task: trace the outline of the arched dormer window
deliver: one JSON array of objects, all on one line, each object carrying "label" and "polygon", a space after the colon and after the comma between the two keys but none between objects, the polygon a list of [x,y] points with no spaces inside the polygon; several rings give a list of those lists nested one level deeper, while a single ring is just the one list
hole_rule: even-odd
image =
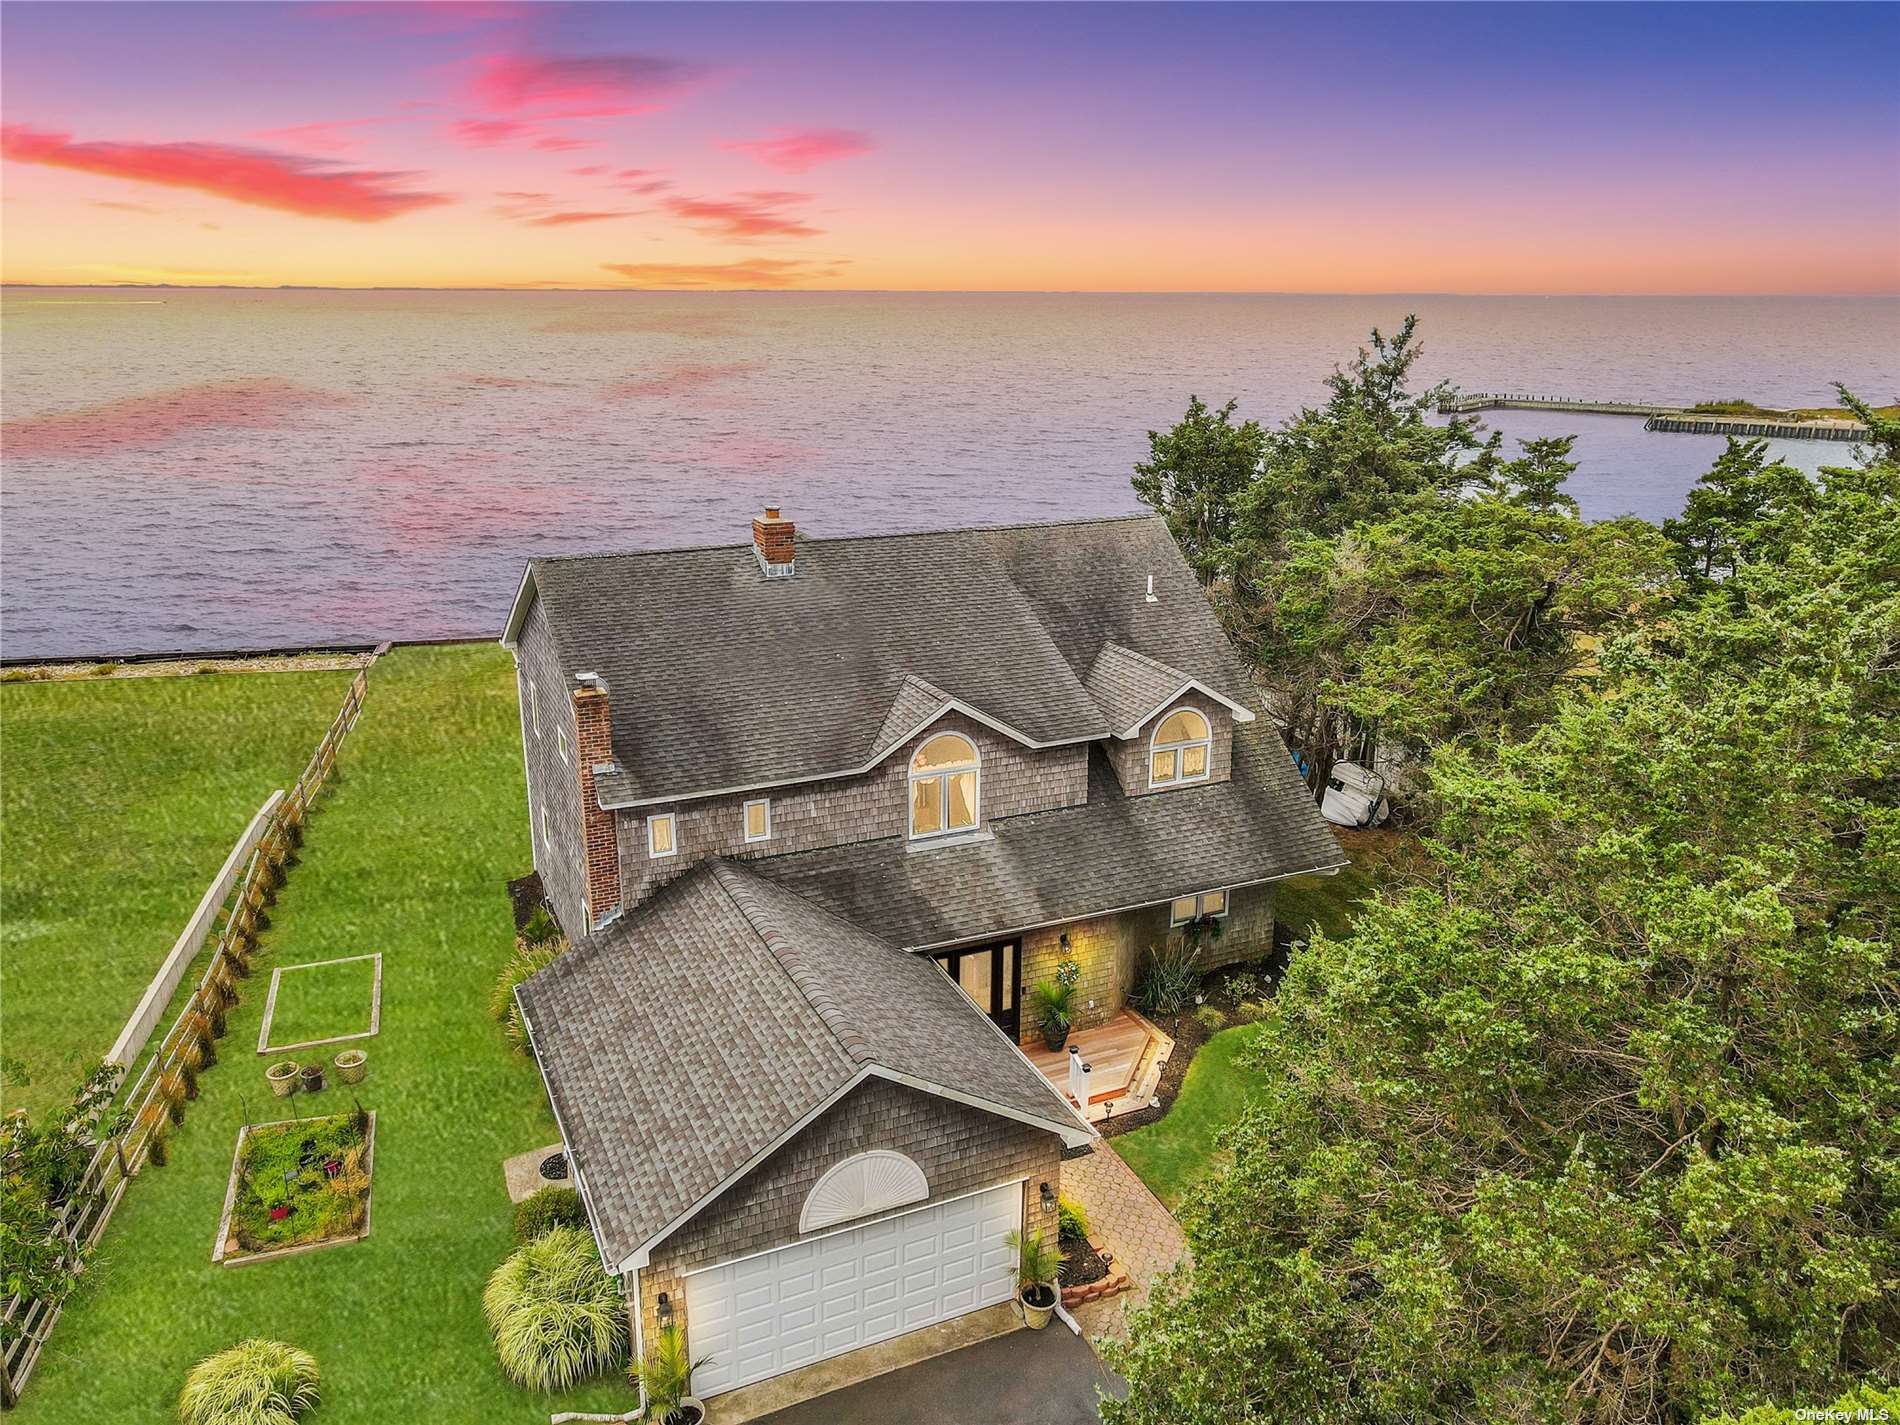
[{"label": "arched dormer window", "polygon": [[838,1162],[821,1177],[807,1197],[800,1215],[799,1232],[804,1233],[928,1199],[930,1190],[922,1169],[907,1156],[890,1150],[871,1150]]},{"label": "arched dormer window", "polygon": [[1150,754],[1150,787],[1159,787],[1204,780],[1208,777],[1211,758],[1211,728],[1206,716],[1192,708],[1180,708],[1161,720],[1152,736]]},{"label": "arched dormer window", "polygon": [[909,835],[915,839],[975,830],[979,821],[980,771],[978,752],[970,740],[958,734],[944,733],[926,740],[912,756],[909,773]]}]

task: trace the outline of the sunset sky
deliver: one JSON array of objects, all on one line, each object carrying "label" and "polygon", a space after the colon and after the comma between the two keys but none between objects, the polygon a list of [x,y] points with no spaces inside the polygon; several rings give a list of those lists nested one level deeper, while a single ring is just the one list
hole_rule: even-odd
[{"label": "sunset sky", "polygon": [[16,282],[475,286],[1635,293],[1900,292],[1900,6],[859,6],[435,4],[13,4],[4,9],[4,279]]}]

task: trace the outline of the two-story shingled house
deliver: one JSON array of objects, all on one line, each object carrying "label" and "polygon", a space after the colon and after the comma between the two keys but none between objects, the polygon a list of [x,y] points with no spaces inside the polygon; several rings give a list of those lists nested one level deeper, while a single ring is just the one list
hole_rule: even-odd
[{"label": "two-story shingled house", "polygon": [[1041,1069],[1019,1048],[1038,1039],[1023,998],[1067,960],[1079,969],[1076,1029],[1128,1041],[1123,1086],[1139,1073],[1143,1023],[1124,1008],[1142,952],[1185,923],[1219,918],[1223,934],[1199,941],[1208,968],[1270,950],[1274,881],[1343,862],[1163,521],[1148,517],[835,539],[795,538],[792,523],[768,509],[745,544],[532,561],[502,638],[517,658],[534,864],[575,949],[521,987],[518,998],[605,1262],[626,1281],[639,1341],[668,1321],[684,1324],[708,1396],[1012,1297],[1014,1261],[1002,1238],[1017,1225],[1053,1230],[1063,1150],[1089,1144],[1092,1095],[1072,1096],[1058,1057]]}]

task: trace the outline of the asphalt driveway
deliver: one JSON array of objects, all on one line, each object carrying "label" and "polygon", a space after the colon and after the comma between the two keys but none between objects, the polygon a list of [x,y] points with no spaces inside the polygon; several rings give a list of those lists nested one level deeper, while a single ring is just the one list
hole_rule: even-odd
[{"label": "asphalt driveway", "polygon": [[1056,1321],[1042,1331],[1017,1330],[830,1393],[759,1419],[754,1425],[1096,1425],[1098,1390],[1120,1395],[1125,1385],[1101,1365],[1087,1343]]}]

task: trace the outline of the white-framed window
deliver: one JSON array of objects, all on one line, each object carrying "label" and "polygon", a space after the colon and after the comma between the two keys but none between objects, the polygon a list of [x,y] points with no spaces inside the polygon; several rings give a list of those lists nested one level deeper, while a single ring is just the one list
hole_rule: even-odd
[{"label": "white-framed window", "polygon": [[926,740],[911,758],[909,774],[909,837],[919,839],[975,830],[980,821],[980,764],[976,748],[968,738],[948,732]]},{"label": "white-framed window", "polygon": [[755,843],[769,841],[772,835],[772,817],[770,800],[766,798],[747,800],[743,807],[744,823],[743,838],[746,843]]},{"label": "white-framed window", "polygon": [[564,728],[557,728],[557,733],[559,753],[564,763],[571,765],[569,750],[568,739]]},{"label": "white-framed window", "polygon": [[524,674],[524,678],[528,691],[532,730],[537,739],[542,733],[538,693],[538,686]]},{"label": "white-framed window", "polygon": [[544,848],[551,850],[550,820],[548,811],[544,803],[540,809],[540,825],[542,840]]},{"label": "white-framed window", "polygon": [[676,855],[678,848],[676,815],[672,813],[650,815],[647,819],[647,837],[650,859],[657,859]]},{"label": "white-framed window", "polygon": [[1209,776],[1212,736],[1208,719],[1196,709],[1183,707],[1170,714],[1159,722],[1151,738],[1149,787],[1157,787],[1204,780]]},{"label": "white-framed window", "polygon": [[1216,890],[1197,895],[1175,899],[1170,906],[1170,926],[1179,926],[1207,917],[1220,918],[1225,917],[1228,911],[1228,891]]}]

